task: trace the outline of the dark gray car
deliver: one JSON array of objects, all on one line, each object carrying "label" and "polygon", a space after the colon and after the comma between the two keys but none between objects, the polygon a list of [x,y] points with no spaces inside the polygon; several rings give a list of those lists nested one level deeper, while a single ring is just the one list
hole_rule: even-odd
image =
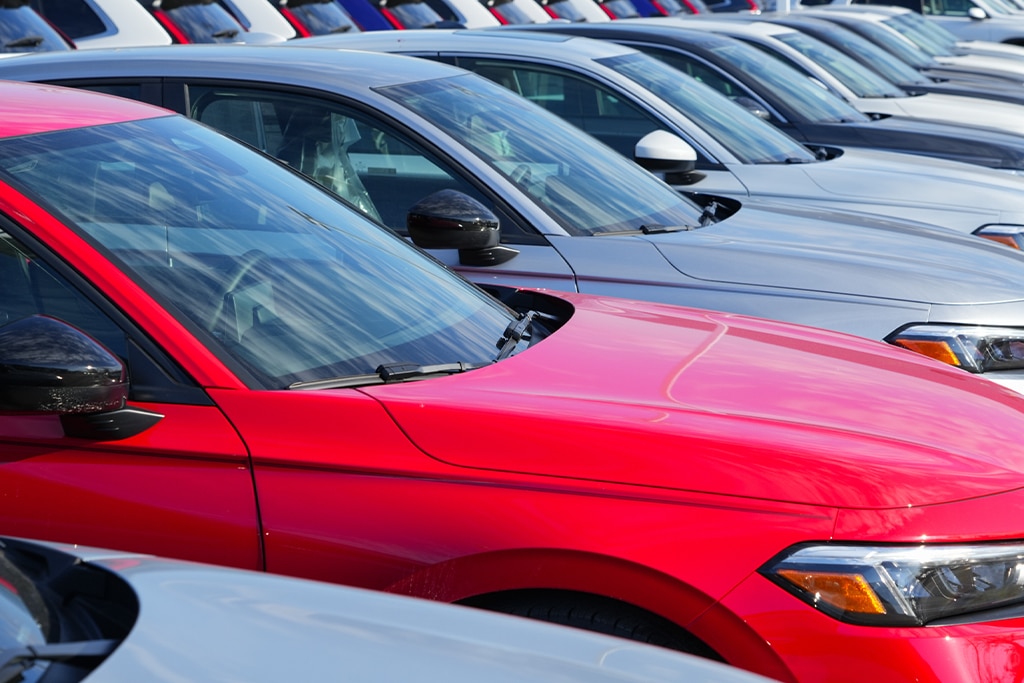
[{"label": "dark gray car", "polygon": [[[395,55],[321,49],[233,46],[172,46],[164,48],[82,52],[67,60],[41,54],[0,60],[0,77],[75,85],[140,98],[184,112],[283,159],[394,229],[404,231],[411,207],[418,243],[478,283],[530,286],[613,295],[751,314],[839,330],[918,349],[948,349],[946,360],[1015,388],[1024,388],[1024,358],[1016,353],[1024,339],[1024,254],[976,237],[867,215],[678,193],[657,178],[544,109],[479,76],[442,64]],[[486,225],[489,213],[500,223],[501,245],[481,244],[473,231]],[[646,138],[648,160],[669,148]],[[665,153],[669,173],[692,173]],[[476,200],[452,200],[453,189]]]}]

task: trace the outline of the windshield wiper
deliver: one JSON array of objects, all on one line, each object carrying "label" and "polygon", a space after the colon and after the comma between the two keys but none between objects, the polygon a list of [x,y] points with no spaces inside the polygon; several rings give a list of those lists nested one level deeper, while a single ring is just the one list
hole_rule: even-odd
[{"label": "windshield wiper", "polygon": [[657,224],[644,224],[639,227],[640,232],[644,234],[653,234],[668,233],[693,229],[689,226],[668,226]]},{"label": "windshield wiper", "polygon": [[534,311],[527,311],[520,319],[511,321],[505,329],[501,337],[496,344],[499,350],[498,354],[495,359],[495,362],[500,361],[510,356],[518,344],[524,337],[528,337],[530,328],[537,313]]},{"label": "windshield wiper", "polygon": [[238,29],[224,29],[213,33],[211,36],[216,39],[225,38],[234,39],[238,34]]},{"label": "windshield wiper", "polygon": [[435,375],[447,375],[460,373],[481,367],[483,365],[458,362],[428,365],[404,362],[389,363],[380,365],[371,373],[319,380],[294,382],[287,389],[312,390],[353,387],[400,382],[411,379],[419,379]]},{"label": "windshield wiper", "polygon": [[39,661],[67,661],[92,658],[102,659],[114,651],[120,641],[108,639],[93,640],[19,647],[6,649],[0,652],[0,683],[12,683],[21,679],[23,673]]},{"label": "windshield wiper", "polygon": [[44,40],[43,36],[33,35],[31,36],[27,36],[16,39],[9,42],[3,46],[6,48],[38,47]]}]

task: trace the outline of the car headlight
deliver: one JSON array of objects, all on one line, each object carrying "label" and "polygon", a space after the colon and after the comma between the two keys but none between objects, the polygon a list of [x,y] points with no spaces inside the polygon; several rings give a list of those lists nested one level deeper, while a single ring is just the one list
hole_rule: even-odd
[{"label": "car headlight", "polygon": [[961,325],[922,324],[906,326],[884,338],[886,342],[911,350],[974,373],[1024,368],[1024,329],[1016,328],[984,327]]},{"label": "car headlight", "polygon": [[1016,605],[1014,612],[1024,613],[1024,543],[964,545],[872,546],[822,544],[798,546],[774,559],[759,571],[769,579],[820,610],[840,620],[854,624],[889,626],[920,626],[940,620],[973,621],[966,616],[988,611],[984,618],[991,618],[991,610]]},{"label": "car headlight", "polygon": [[980,237],[1008,246],[1015,249],[1024,249],[1024,226],[1019,225],[1001,224],[994,224],[984,226],[976,230],[973,234]]}]

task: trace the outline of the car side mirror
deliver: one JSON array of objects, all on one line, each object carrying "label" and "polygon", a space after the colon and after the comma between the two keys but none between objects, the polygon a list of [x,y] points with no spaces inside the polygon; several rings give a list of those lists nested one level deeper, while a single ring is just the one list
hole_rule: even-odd
[{"label": "car side mirror", "polygon": [[971,6],[968,10],[967,14],[969,18],[973,20],[978,21],[984,20],[988,18],[988,14],[985,10],[981,8],[976,6]]},{"label": "car side mirror", "polygon": [[769,111],[760,103],[752,98],[744,96],[738,97],[733,101],[759,118],[766,121],[770,121],[771,115]]},{"label": "car side mirror", "polygon": [[129,386],[124,364],[99,342],[80,330],[58,319],[43,315],[32,315],[0,327],[0,412],[50,414],[59,415],[66,435],[83,438],[122,439],[138,434],[162,419],[163,415],[126,407]]},{"label": "car side mirror", "polygon": [[424,249],[458,249],[461,264],[473,266],[491,266],[507,262],[518,254],[518,250],[500,245],[500,234],[499,219],[489,209],[473,198],[456,190],[444,189],[427,196],[411,207],[407,215],[407,228],[413,243]]},{"label": "car side mirror", "polygon": [[663,130],[656,130],[646,135],[635,144],[634,160],[641,166],[651,172],[663,175],[665,181],[672,185],[688,185],[693,184],[704,178],[704,174],[695,170],[697,154],[694,148],[678,136]]}]

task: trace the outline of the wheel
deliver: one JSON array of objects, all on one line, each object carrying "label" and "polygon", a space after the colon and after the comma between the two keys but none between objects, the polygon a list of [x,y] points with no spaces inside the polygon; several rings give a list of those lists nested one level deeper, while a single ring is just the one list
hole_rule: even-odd
[{"label": "wheel", "polygon": [[703,643],[672,622],[640,608],[605,597],[587,594],[566,594],[553,591],[519,591],[508,594],[468,601],[467,605],[605,634],[688,653],[723,662],[720,656]]}]

